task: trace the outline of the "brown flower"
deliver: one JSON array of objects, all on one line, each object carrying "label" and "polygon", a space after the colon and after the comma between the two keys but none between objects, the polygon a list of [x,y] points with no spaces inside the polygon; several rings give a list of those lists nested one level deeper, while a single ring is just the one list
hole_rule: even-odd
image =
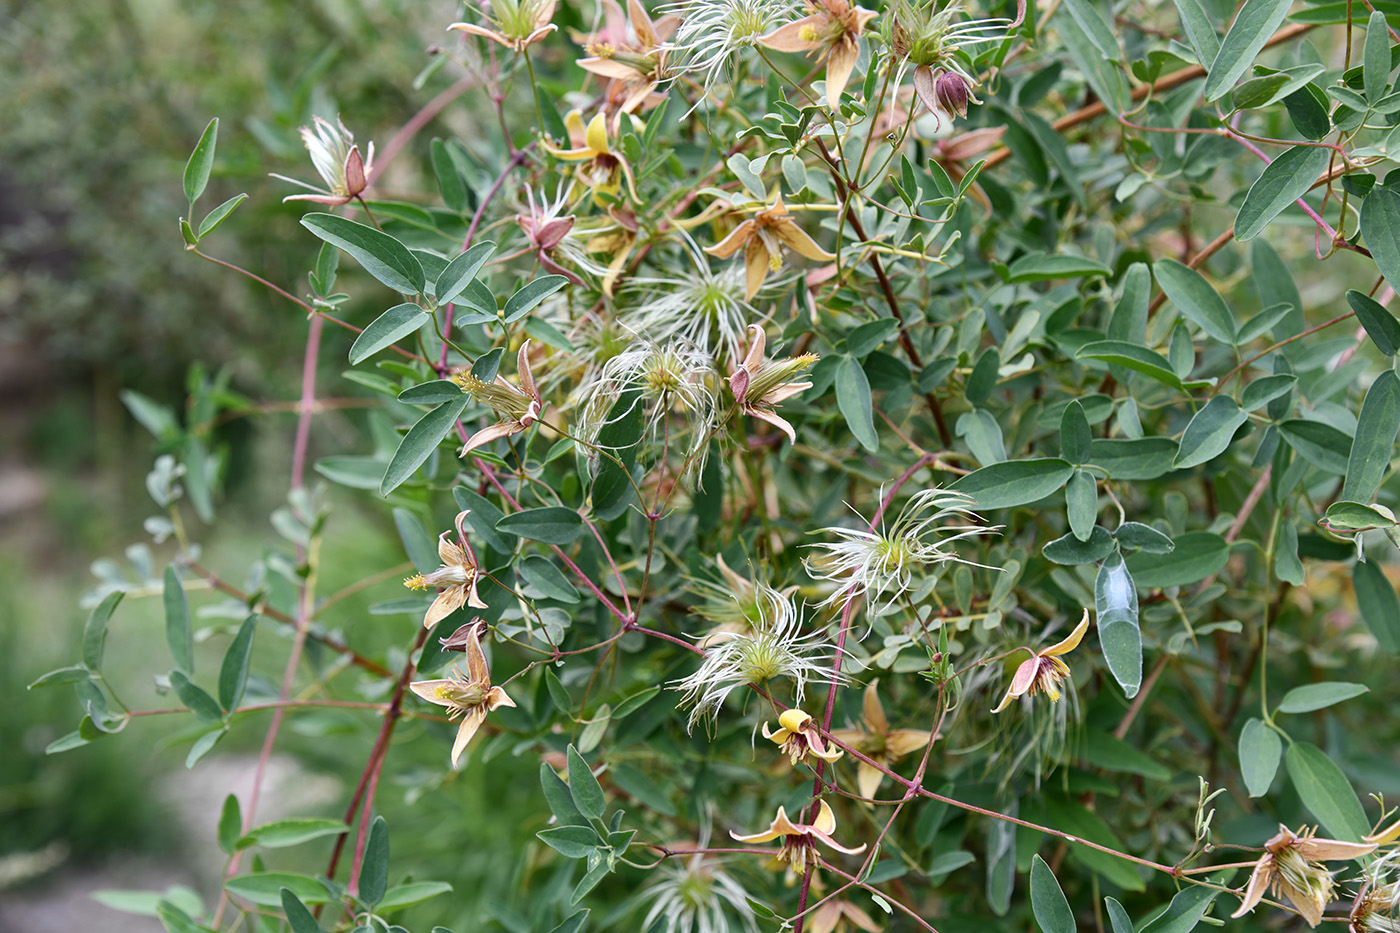
[{"label": "brown flower", "polygon": [[1089,625],[1089,613],[1085,608],[1082,620],[1064,640],[1041,650],[1019,665],[1005,694],[993,713],[1000,712],[1014,699],[1043,692],[1053,701],[1058,701],[1061,695],[1058,684],[1070,675],[1070,668],[1059,656],[1067,653],[1078,646]]},{"label": "brown flower", "polygon": [[783,807],[779,807],[777,814],[767,830],[755,834],[743,835],[731,831],[730,836],[737,841],[745,843],[759,843],[781,838],[781,847],[776,857],[779,861],[788,863],[792,873],[803,875],[809,863],[815,864],[817,857],[815,842],[819,840],[834,850],[847,854],[858,854],[867,848],[864,844],[854,849],[841,846],[830,837],[836,826],[834,815],[825,800],[819,802],[819,812],[812,824],[795,824],[788,817]]},{"label": "brown flower", "polygon": [[769,48],[784,52],[820,52],[819,59],[826,62],[826,93],[829,106],[838,107],[840,98],[858,58],[859,50],[858,41],[867,23],[876,16],[875,12],[852,6],[847,0],[809,0],[807,7],[809,14],[760,38],[760,42]]},{"label": "brown flower", "polygon": [[489,608],[478,596],[476,587],[479,571],[477,561],[465,534],[464,522],[470,511],[465,509],[456,516],[455,522],[458,538],[456,543],[446,540],[451,531],[441,533],[439,540],[439,555],[443,566],[429,574],[417,574],[405,580],[405,586],[417,590],[435,587],[443,588],[425,615],[424,626],[430,628],[464,605],[482,609]]},{"label": "brown flower", "polygon": [[[887,767],[900,758],[928,745],[932,734],[926,730],[891,729],[879,697],[877,679],[866,688],[863,700],[863,717],[864,729],[838,729],[831,732],[833,738],[856,749],[879,764]],[[862,760],[858,765],[857,780],[859,792],[863,797],[873,798],[885,776],[882,771]]]},{"label": "brown flower", "polygon": [[1237,918],[1252,911],[1270,887],[1287,898],[1311,927],[1316,927],[1322,918],[1323,911],[1334,895],[1333,874],[1322,867],[1321,862],[1359,858],[1375,850],[1377,845],[1316,838],[1306,827],[1298,834],[1280,824],[1279,832],[1265,843],[1265,851],[1255,866],[1245,890],[1240,908],[1231,917]]},{"label": "brown flower", "polygon": [[867,913],[846,899],[833,899],[825,902],[814,912],[807,928],[811,933],[842,933],[852,927],[871,933],[877,933],[881,929]]},{"label": "brown flower", "polygon": [[748,329],[751,336],[750,348],[741,365],[729,376],[728,380],[740,411],[771,424],[784,432],[792,443],[796,442],[795,432],[790,423],[776,413],[775,406],[810,387],[813,383],[792,381],[800,374],[806,371],[818,358],[816,354],[805,354],[780,361],[768,361],[764,359],[766,337],[761,325],[750,325]]},{"label": "brown flower", "polygon": [[493,29],[465,22],[452,23],[448,29],[488,39],[520,53],[530,45],[543,39],[557,28],[551,22],[556,6],[555,0],[492,0],[490,18]]},{"label": "brown flower", "polygon": [[781,268],[783,245],[808,258],[826,262],[834,260],[835,256],[821,248],[793,219],[779,194],[773,204],[741,223],[716,245],[706,248],[705,252],[720,258],[730,258],[742,247],[745,251],[746,281],[746,300],[751,300],[757,293],[768,273]]},{"label": "brown flower", "polygon": [[501,706],[516,707],[514,703],[499,686],[492,686],[488,667],[474,625],[466,635],[465,650],[468,669],[465,677],[458,668],[453,668],[448,678],[409,683],[410,689],[417,695],[430,702],[447,707],[451,718],[461,717],[462,721],[451,752],[451,764],[456,767],[465,748],[477,731],[488,713]]},{"label": "brown flower", "polygon": [[534,379],[528,354],[530,342],[527,338],[518,351],[517,364],[520,388],[513,386],[498,374],[490,384],[477,378],[468,371],[455,375],[452,380],[475,399],[488,405],[502,420],[479,431],[467,439],[458,456],[466,456],[468,452],[500,438],[514,435],[529,429],[538,421],[543,409],[540,393]]}]

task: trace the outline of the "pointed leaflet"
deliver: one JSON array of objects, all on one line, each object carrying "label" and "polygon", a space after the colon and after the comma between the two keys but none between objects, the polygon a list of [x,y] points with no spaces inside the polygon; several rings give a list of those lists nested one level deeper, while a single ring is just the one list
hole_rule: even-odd
[{"label": "pointed leaflet", "polygon": [[1389,76],[1392,66],[1390,39],[1385,13],[1373,10],[1367,23],[1363,62],[1363,77],[1365,97],[1368,104],[1374,105],[1385,95],[1389,85]]},{"label": "pointed leaflet", "polygon": [[1366,503],[1373,500],[1393,454],[1397,433],[1400,433],[1400,379],[1392,370],[1386,370],[1372,383],[1362,404],[1346,470],[1346,476],[1340,498],[1347,501]]},{"label": "pointed leaflet", "polygon": [[1369,692],[1369,688],[1363,684],[1335,681],[1327,681],[1299,686],[1288,691],[1280,702],[1277,711],[1285,713],[1304,713],[1319,710]]},{"label": "pointed leaflet", "polygon": [[464,393],[460,399],[446,402],[426,414],[408,430],[390,461],[380,485],[380,494],[386,496],[406,480],[425,462],[451,430],[470,399]]},{"label": "pointed leaflet", "polygon": [[387,888],[389,853],[389,843],[387,825],[383,816],[377,816],[372,825],[360,868],[358,892],[359,899],[372,907],[382,900]]},{"label": "pointed leaflet", "polygon": [[1267,793],[1276,773],[1282,757],[1282,740],[1277,732],[1259,719],[1251,718],[1246,723],[1241,733],[1238,747],[1241,773],[1250,797],[1261,797]]},{"label": "pointed leaflet", "polygon": [[425,290],[425,277],[421,264],[405,246],[393,237],[373,228],[336,215],[312,212],[301,219],[301,224],[323,240],[349,253],[354,257],[369,274],[390,288],[407,295],[419,295]]},{"label": "pointed leaflet", "polygon": [[1360,227],[1364,240],[1381,272],[1392,287],[1400,290],[1400,193],[1387,186],[1381,185],[1374,188],[1366,197],[1361,206]]},{"label": "pointed leaflet", "polygon": [[1174,0],[1188,41],[1200,64],[1204,67],[1209,67],[1219,52],[1221,42],[1214,26],[1198,0]]},{"label": "pointed leaflet", "polygon": [[1088,420],[1082,405],[1078,399],[1073,399],[1065,408],[1061,418],[1060,429],[1061,452],[1064,459],[1072,463],[1081,465],[1089,461],[1092,437]]},{"label": "pointed leaflet", "polygon": [[[1107,331],[1107,339],[1138,345],[1145,343],[1147,317],[1151,294],[1151,277],[1149,267],[1143,262],[1134,262],[1128,269],[1123,278],[1123,290],[1109,323]],[[1192,3],[1196,0],[1185,0]]]},{"label": "pointed leaflet", "polygon": [[870,390],[868,380],[859,362],[847,355],[838,363],[835,380],[835,389],[838,405],[853,435],[867,451],[874,452],[880,447],[873,420]]},{"label": "pointed leaflet", "polygon": [[494,242],[487,241],[473,246],[457,255],[437,277],[434,289],[437,302],[441,305],[454,301],[475,279],[485,262],[494,254],[496,246]]},{"label": "pointed leaflet", "polygon": [[567,751],[569,783],[569,791],[574,803],[581,814],[590,819],[600,818],[605,810],[605,801],[602,789],[587,763],[575,748],[571,744]]},{"label": "pointed leaflet", "polygon": [[1101,566],[1095,582],[1095,599],[1098,630],[1103,653],[1111,671],[1129,699],[1136,695],[1142,681],[1142,645],[1136,588],[1121,555],[1114,553]]},{"label": "pointed leaflet", "polygon": [[1196,270],[1173,259],[1157,260],[1153,267],[1159,285],[1185,318],[1193,322],[1215,340],[1228,344],[1235,342],[1236,326],[1228,306],[1212,285]]},{"label": "pointed leaflet", "polygon": [[1309,190],[1327,166],[1332,151],[1323,147],[1298,145],[1286,150],[1268,165],[1250,188],[1238,212],[1234,227],[1235,237],[1241,241],[1249,240],[1261,233],[1270,221]]},{"label": "pointed leaflet", "polygon": [[184,169],[183,178],[184,192],[188,201],[194,202],[201,196],[207,184],[211,171],[216,147],[219,118],[213,118],[205,128]]},{"label": "pointed leaflet", "polygon": [[192,640],[190,628],[188,604],[180,581],[173,567],[167,566],[164,573],[164,585],[163,600],[165,615],[166,640],[176,667],[187,673],[193,673],[194,668]]},{"label": "pointed leaflet", "polygon": [[1372,562],[1357,562],[1353,568],[1353,584],[1362,620],[1377,640],[1381,648],[1392,655],[1400,655],[1400,598],[1384,572]]},{"label": "pointed leaflet", "polygon": [[94,671],[100,670],[108,622],[113,612],[124,596],[124,592],[118,591],[107,595],[92,611],[84,626],[82,649],[83,665]]},{"label": "pointed leaflet", "polygon": [[1208,462],[1225,451],[1238,428],[1247,420],[1248,416],[1231,397],[1221,394],[1214,397],[1198,411],[1187,426],[1181,438],[1179,450],[1173,463],[1174,468],[1181,469],[1193,467]]},{"label": "pointed leaflet", "polygon": [[1206,102],[1214,102],[1223,96],[1247,70],[1268,39],[1279,27],[1289,10],[1292,0],[1246,0],[1220,47],[1215,59],[1208,67],[1208,74],[1203,90]]},{"label": "pointed leaflet", "polygon": [[231,712],[236,709],[241,701],[246,684],[256,624],[258,617],[256,613],[249,616],[241,625],[226,654],[222,664],[218,687],[220,705],[226,710]]},{"label": "pointed leaflet", "polygon": [[348,359],[351,364],[357,364],[418,330],[430,319],[431,315],[418,305],[410,302],[394,306],[382,313],[358,335],[349,352]]},{"label": "pointed leaflet", "polygon": [[1033,912],[1037,923],[1043,933],[1075,933],[1077,928],[1067,900],[1053,872],[1038,854],[1033,856],[1030,874],[1030,894]]},{"label": "pointed leaflet", "polygon": [[1353,289],[1346,293],[1347,300],[1371,340],[1384,355],[1393,356],[1400,350],[1400,324],[1389,310],[1361,291]]},{"label": "pointed leaflet", "polygon": [[1361,837],[1370,831],[1370,823],[1354,790],[1341,770],[1326,753],[1314,745],[1299,741],[1289,745],[1285,758],[1288,774],[1303,803],[1319,821],[1328,836],[1339,840],[1360,841]]},{"label": "pointed leaflet", "polygon": [[950,487],[973,497],[979,509],[986,510],[1024,505],[1048,496],[1065,485],[1076,469],[1070,464],[1057,457],[1003,462],[984,467],[963,477]]}]

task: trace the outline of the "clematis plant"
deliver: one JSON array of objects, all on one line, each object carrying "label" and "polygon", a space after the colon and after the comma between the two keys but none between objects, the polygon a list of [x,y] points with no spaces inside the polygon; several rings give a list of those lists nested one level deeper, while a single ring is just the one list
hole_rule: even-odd
[{"label": "clematis plant", "polygon": [[1059,685],[1070,673],[1070,668],[1061,658],[1079,645],[1089,626],[1089,613],[1085,608],[1082,620],[1066,638],[1055,644],[1040,650],[1019,665],[1004,696],[992,712],[1001,712],[1014,700],[1027,695],[1046,694],[1052,702],[1060,699]]},{"label": "clematis plant", "polygon": [[456,517],[457,542],[448,541],[449,530],[439,536],[438,553],[443,566],[427,574],[415,574],[404,581],[404,585],[413,590],[441,587],[441,591],[426,613],[423,621],[424,627],[431,628],[453,612],[465,606],[481,609],[489,608],[476,593],[479,570],[475,554],[467,538],[464,524],[471,510],[463,510]]},{"label": "clematis plant", "polygon": [[809,824],[795,823],[790,820],[782,806],[778,808],[777,814],[767,830],[745,835],[731,831],[731,837],[737,841],[752,844],[781,840],[781,846],[776,858],[781,862],[786,862],[793,874],[802,875],[818,861],[817,841],[838,852],[852,855],[862,853],[867,847],[864,843],[854,849],[840,845],[831,836],[837,826],[834,815],[826,800],[820,800],[816,818]]},{"label": "clematis plant", "polygon": [[472,625],[465,636],[466,674],[454,666],[448,678],[413,682],[409,686],[414,693],[425,700],[447,708],[452,719],[462,718],[451,752],[450,760],[454,768],[458,766],[463,752],[484,721],[488,713],[502,706],[515,707],[515,703],[501,687],[492,685],[488,666],[477,633],[478,626]]}]

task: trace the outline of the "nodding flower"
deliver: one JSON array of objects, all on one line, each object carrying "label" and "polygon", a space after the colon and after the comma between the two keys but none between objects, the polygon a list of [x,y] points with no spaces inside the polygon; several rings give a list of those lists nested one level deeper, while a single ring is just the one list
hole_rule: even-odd
[{"label": "nodding flower", "polygon": [[706,248],[705,252],[722,259],[729,259],[742,248],[744,252],[746,275],[746,300],[752,300],[759,290],[768,274],[781,269],[784,246],[807,258],[830,263],[836,256],[823,249],[796,223],[779,194],[772,204],[740,223],[716,245]]},{"label": "nodding flower", "polygon": [[517,52],[522,52],[530,45],[543,39],[558,28],[550,22],[556,7],[556,0],[490,0],[489,19],[494,29],[465,22],[452,23],[447,29],[488,39]]},{"label": "nodding flower", "polygon": [[284,198],[283,202],[304,200],[331,206],[346,204],[361,195],[368,185],[368,176],[373,172],[374,146],[372,142],[367,146],[367,156],[362,156],[352,134],[338,118],[334,125],[320,116],[315,116],[312,127],[301,127],[299,131],[317,172],[325,183],[326,189],[319,189],[298,180],[275,174],[271,176],[307,189],[314,193],[291,195]]},{"label": "nodding flower", "polygon": [[779,717],[779,730],[771,733],[766,722],[762,726],[763,736],[781,747],[784,753],[788,755],[793,766],[808,761],[810,755],[832,763],[844,755],[844,751],[828,746],[811,716],[802,710],[794,708],[784,711]]},{"label": "nodding flower", "polygon": [[811,387],[811,382],[795,380],[818,359],[817,354],[804,354],[784,360],[764,360],[766,336],[761,326],[752,324],[749,329],[752,338],[748,352],[740,366],[729,376],[728,381],[740,411],[775,426],[787,436],[791,444],[796,442],[795,432],[790,423],[776,413],[775,406]]},{"label": "nodding flower", "polygon": [[1240,906],[1231,916],[1237,918],[1252,911],[1270,888],[1287,898],[1311,927],[1316,927],[1321,920],[1324,909],[1334,896],[1333,874],[1322,867],[1322,862],[1354,859],[1370,853],[1378,847],[1373,843],[1360,843],[1318,838],[1305,827],[1297,833],[1280,824],[1279,832],[1265,843],[1265,851],[1253,869]]},{"label": "nodding flower", "polygon": [[477,595],[478,563],[466,536],[464,523],[471,510],[464,510],[456,516],[455,523],[458,539],[455,543],[448,540],[449,530],[439,536],[439,556],[443,566],[429,574],[417,574],[405,580],[405,586],[416,590],[441,587],[441,591],[424,616],[424,627],[431,628],[454,611],[465,606],[481,609],[489,608]]},{"label": "nodding flower", "polygon": [[448,678],[409,683],[410,689],[421,698],[447,708],[450,717],[462,719],[451,753],[452,767],[457,767],[463,752],[489,713],[501,706],[516,707],[514,701],[509,698],[501,687],[492,685],[489,670],[477,634],[477,626],[472,625],[466,635],[464,647],[468,669],[465,677],[459,668],[453,668]]},{"label": "nodding flower", "polygon": [[453,376],[452,381],[475,399],[487,405],[500,417],[500,421],[477,432],[467,439],[458,456],[466,456],[470,451],[498,439],[526,431],[540,419],[543,408],[540,392],[534,378],[529,357],[529,342],[528,338],[518,350],[517,366],[521,388],[513,386],[498,374],[492,382],[485,382],[467,371]]},{"label": "nodding flower", "polygon": [[[854,748],[879,764],[887,767],[899,759],[928,745],[933,738],[931,731],[891,728],[878,694],[878,678],[869,684],[864,694],[862,711],[863,729],[831,729],[832,737]],[[864,761],[859,761],[857,771],[857,786],[862,797],[873,798],[885,776],[881,770]]]},{"label": "nodding flower", "polygon": [[836,821],[829,805],[823,799],[819,804],[818,814],[811,824],[793,823],[788,817],[783,807],[779,807],[777,814],[767,830],[745,835],[731,831],[731,838],[744,843],[758,843],[781,839],[781,847],[776,857],[780,861],[788,863],[791,871],[798,875],[804,874],[809,864],[815,865],[819,858],[815,843],[819,841],[836,851],[852,855],[862,853],[866,848],[865,843],[855,848],[847,848],[835,842],[830,833],[835,831]]},{"label": "nodding flower", "polygon": [[638,199],[631,167],[621,154],[613,151],[609,146],[607,122],[603,111],[599,111],[585,127],[580,110],[572,110],[565,116],[565,125],[574,147],[567,149],[556,147],[546,142],[540,142],[544,151],[561,160],[580,163],[574,172],[579,182],[592,191],[616,195],[625,179],[628,191],[634,200]]},{"label": "nodding flower", "polygon": [[1014,700],[1023,696],[1044,693],[1054,702],[1060,700],[1059,684],[1071,674],[1069,666],[1059,658],[1078,646],[1089,626],[1089,611],[1085,609],[1081,621],[1065,639],[1053,645],[1035,652],[1018,666],[1011,683],[1001,701],[991,712],[996,713],[1001,711]]}]

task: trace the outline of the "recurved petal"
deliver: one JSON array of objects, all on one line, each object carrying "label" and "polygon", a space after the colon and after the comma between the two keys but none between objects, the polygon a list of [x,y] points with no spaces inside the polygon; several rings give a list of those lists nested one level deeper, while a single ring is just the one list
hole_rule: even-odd
[{"label": "recurved petal", "polygon": [[930,112],[938,115],[941,111],[935,92],[935,79],[931,68],[926,65],[915,67],[913,78],[913,85],[916,93],[920,100]]},{"label": "recurved petal", "polygon": [[478,627],[474,625],[466,637],[465,652],[469,679],[476,684],[484,684],[489,683],[489,669],[479,640]]},{"label": "recurved petal", "polygon": [[774,231],[780,240],[796,252],[807,258],[820,261],[831,261],[835,259],[835,255],[823,249],[799,226],[795,222],[788,220],[776,225]]},{"label": "recurved petal", "polygon": [[761,237],[755,236],[749,240],[745,248],[746,300],[752,301],[760,289],[770,269],[770,254]]},{"label": "recurved petal", "polygon": [[1400,838],[1400,820],[1398,820],[1391,825],[1373,835],[1363,837],[1366,841],[1382,845],[1391,843]]},{"label": "recurved petal", "polygon": [[839,106],[840,99],[858,58],[858,45],[853,37],[845,36],[833,46],[828,57],[826,79],[826,92],[829,105],[834,109]]},{"label": "recurved petal", "polygon": [[744,369],[751,373],[757,372],[763,361],[766,347],[766,335],[762,326],[757,324],[750,324],[747,328],[750,338],[750,345],[742,364]]},{"label": "recurved petal", "polygon": [[501,687],[492,687],[488,693],[485,701],[485,705],[488,710],[494,710],[503,706],[513,708],[517,707],[514,702],[504,691]]},{"label": "recurved petal", "polygon": [[841,758],[844,754],[843,750],[829,746],[816,734],[809,736],[809,750],[811,754],[828,762],[833,762]]},{"label": "recurved petal", "polygon": [[878,694],[878,678],[870,683],[863,694],[863,714],[865,722],[872,733],[883,735],[889,731],[889,724]]},{"label": "recurved petal", "polygon": [[468,438],[458,455],[464,457],[471,451],[501,438],[522,432],[524,428],[519,422],[512,420],[506,420],[489,426],[477,432]]},{"label": "recurved petal", "polygon": [[[614,59],[597,57],[589,57],[577,61],[578,65],[585,70],[604,77],[625,81],[635,79],[640,75],[637,70]],[[604,135],[603,146],[606,147],[606,139]],[[592,147],[594,143],[590,141],[588,145]],[[605,148],[597,151],[606,151]]]},{"label": "recurved petal", "polygon": [[596,153],[605,153],[609,151],[608,146],[605,114],[600,110],[592,119],[586,128],[584,138],[585,146]]},{"label": "recurved petal", "polygon": [[445,567],[454,567],[463,565],[465,561],[465,553],[457,543],[448,539],[449,532],[444,532],[439,536],[438,552],[441,563]]},{"label": "recurved petal", "polygon": [[783,744],[793,733],[785,728],[780,728],[774,732],[770,732],[769,724],[765,721],[762,725],[762,735],[767,739],[779,745]]},{"label": "recurved petal", "polygon": [[436,679],[424,681],[412,682],[409,685],[410,690],[423,699],[429,702],[444,706],[450,705],[450,701],[444,698],[443,692],[452,687],[456,682],[449,679]]},{"label": "recurved petal", "polygon": [[807,926],[809,933],[833,933],[837,924],[842,918],[842,908],[839,902],[832,900],[824,903],[814,911]]},{"label": "recurved petal", "polygon": [[857,784],[860,795],[869,798],[874,798],[885,775],[881,771],[867,762],[861,761],[858,766],[857,775]]},{"label": "recurved petal", "polygon": [[452,767],[457,768],[462,754],[487,716],[487,710],[483,705],[467,710],[464,714],[451,753]]},{"label": "recurved petal", "polygon": [[788,817],[784,808],[780,807],[768,830],[744,836],[731,831],[730,835],[737,841],[749,843],[767,842],[784,835],[803,835],[805,831],[798,828]]},{"label": "recurved petal", "polygon": [[795,444],[796,440],[795,430],[788,421],[770,409],[760,406],[744,406],[744,410],[753,417],[768,423],[780,430],[788,437],[790,443]]},{"label": "recurved petal", "polygon": [[768,392],[764,400],[768,404],[776,405],[812,387],[813,383],[809,382],[795,382],[782,385]]},{"label": "recurved petal", "polygon": [[929,731],[915,730],[893,730],[887,734],[886,743],[886,749],[892,758],[898,758],[922,749],[930,742],[930,735]]},{"label": "recurved petal", "polygon": [[1267,854],[1256,864],[1244,893],[1241,905],[1230,917],[1237,918],[1253,910],[1263,898],[1273,874],[1273,856]]},{"label": "recurved petal", "polygon": [[308,201],[324,205],[335,206],[345,204],[353,199],[348,196],[322,195],[310,194],[288,195],[282,199],[283,203],[294,201]]},{"label": "recurved petal", "polygon": [[540,397],[539,391],[533,376],[532,368],[529,357],[529,348],[530,340],[526,339],[522,344],[517,356],[517,368],[522,390],[532,399],[538,401]]},{"label": "recurved petal", "polygon": [[829,834],[813,829],[810,834],[820,840],[827,846],[836,851],[846,854],[854,855],[863,852],[867,847],[866,843],[854,848],[848,848],[836,842]]},{"label": "recurved petal", "polygon": [[431,629],[439,622],[467,603],[465,585],[454,585],[443,590],[437,597],[429,608],[424,619],[424,626]]},{"label": "recurved petal", "polygon": [[730,258],[741,248],[745,246],[754,235],[756,226],[752,220],[746,220],[738,225],[723,239],[716,245],[705,248],[705,252],[722,259]]},{"label": "recurved petal", "polygon": [[465,604],[473,608],[480,609],[486,609],[490,607],[482,601],[477,592],[477,578],[474,576],[463,585],[466,592],[466,599]]},{"label": "recurved petal", "polygon": [[1286,877],[1280,874],[1277,880],[1278,889],[1299,912],[1310,927],[1315,928],[1321,922],[1325,905],[1305,890],[1301,890],[1295,887],[1287,881]]},{"label": "recurved petal", "polygon": [[836,826],[834,815],[828,803],[824,800],[820,800],[818,813],[810,828],[821,833],[828,834],[834,831]]},{"label": "recurved petal", "polygon": [[472,23],[460,22],[451,24],[447,27],[449,31],[458,31],[494,41],[504,46],[510,47],[510,41],[500,33]]},{"label": "recurved petal", "polygon": [[1077,647],[1081,641],[1089,626],[1089,610],[1085,608],[1081,621],[1067,637],[1058,643],[1039,652],[1043,656],[1056,656],[1065,654]]},{"label": "recurved petal", "polygon": [[815,25],[820,17],[814,15],[805,17],[771,32],[759,39],[760,44],[777,51],[788,52],[807,51],[818,47],[819,43],[803,39],[802,34],[806,28]]},{"label": "recurved petal", "polygon": [[1311,861],[1351,860],[1369,854],[1377,848],[1377,844],[1372,842],[1360,843],[1312,837],[1301,839],[1295,847],[1299,854]]}]

